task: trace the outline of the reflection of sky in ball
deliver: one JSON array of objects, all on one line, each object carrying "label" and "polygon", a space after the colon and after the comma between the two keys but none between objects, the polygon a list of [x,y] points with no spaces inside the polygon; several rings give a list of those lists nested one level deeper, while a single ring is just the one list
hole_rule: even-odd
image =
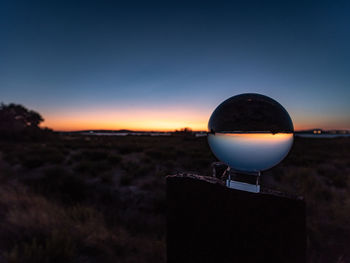
[{"label": "reflection of sky in ball", "polygon": [[216,157],[234,169],[240,171],[261,171],[266,170],[274,166],[284,159],[288,153],[293,143],[293,133],[280,133],[276,134],[264,133],[228,134],[217,133],[208,135],[208,141],[211,148]]}]

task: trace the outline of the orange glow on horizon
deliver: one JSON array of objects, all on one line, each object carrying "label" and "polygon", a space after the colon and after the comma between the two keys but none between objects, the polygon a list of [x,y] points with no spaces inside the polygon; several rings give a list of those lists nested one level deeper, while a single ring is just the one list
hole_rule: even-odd
[{"label": "orange glow on horizon", "polygon": [[[41,126],[50,128],[57,131],[99,130],[117,130],[124,129],[138,131],[172,131],[181,129],[187,127],[195,131],[206,131],[209,118],[211,113],[210,111],[200,112],[193,109],[185,109],[180,109],[131,109],[119,109],[81,110],[72,109],[63,111],[47,112],[43,114],[45,121]],[[295,118],[294,123],[295,131],[302,130],[306,130],[318,128],[326,130],[339,129],[350,129],[348,123],[337,121],[327,122],[320,118],[309,122],[305,118],[301,119]]]},{"label": "orange glow on horizon", "polygon": [[[172,120],[172,118],[154,118],[143,116],[130,116],[130,118],[124,118],[120,120],[107,118],[100,118],[76,117],[72,116],[66,117],[48,116],[41,126],[50,128],[56,131],[67,131],[90,130],[115,130],[124,129],[138,131],[172,131],[181,129],[187,127],[195,131],[206,131],[208,120],[202,120],[205,118],[196,118],[184,120]],[[307,125],[295,125],[295,131],[308,130],[319,128],[326,130],[334,130],[349,129],[349,127],[343,127],[340,125],[334,125],[311,124]]]},{"label": "orange glow on horizon", "polygon": [[160,112],[148,110],[136,110],[132,111],[115,111],[117,112],[109,111],[81,112],[66,112],[46,114],[44,123],[40,126],[50,128],[57,131],[97,130],[116,130],[125,129],[137,131],[172,131],[181,129],[187,127],[195,131],[206,130],[207,128],[207,116],[198,114],[197,112],[185,111],[166,111]]}]

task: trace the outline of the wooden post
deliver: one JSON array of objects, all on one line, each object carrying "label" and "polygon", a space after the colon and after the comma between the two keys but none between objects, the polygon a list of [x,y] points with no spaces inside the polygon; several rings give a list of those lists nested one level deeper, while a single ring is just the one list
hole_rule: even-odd
[{"label": "wooden post", "polygon": [[298,263],[304,263],[306,259],[305,203],[302,199],[292,198],[271,193],[252,193],[231,189],[224,186],[222,181],[212,177],[179,174],[167,177],[167,263],[174,263],[255,263],[259,262]]}]

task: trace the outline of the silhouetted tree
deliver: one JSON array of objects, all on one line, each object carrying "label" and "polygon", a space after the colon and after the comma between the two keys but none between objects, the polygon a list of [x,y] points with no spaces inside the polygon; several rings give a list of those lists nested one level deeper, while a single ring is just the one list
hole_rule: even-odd
[{"label": "silhouetted tree", "polygon": [[38,113],[34,111],[26,109],[24,106],[12,103],[7,105],[3,104],[0,105],[0,135],[4,138],[16,138],[19,136],[36,136],[41,130],[39,127],[39,125],[43,120],[42,116]]},{"label": "silhouetted tree", "polygon": [[186,127],[184,128],[183,128],[179,130],[175,130],[174,135],[187,136],[192,136],[193,134],[193,132],[191,128],[187,127]]},{"label": "silhouetted tree", "polygon": [[187,133],[192,133],[192,129],[188,127],[184,127],[186,128],[182,128],[180,131],[180,132]]}]

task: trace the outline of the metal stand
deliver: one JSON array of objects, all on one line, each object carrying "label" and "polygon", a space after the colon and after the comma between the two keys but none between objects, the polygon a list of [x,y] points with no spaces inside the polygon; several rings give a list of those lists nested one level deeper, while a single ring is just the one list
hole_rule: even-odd
[{"label": "metal stand", "polygon": [[260,171],[257,176],[256,174],[256,183],[254,184],[252,184],[244,182],[232,180],[230,174],[228,178],[226,181],[226,187],[234,189],[244,191],[255,193],[260,193],[260,183],[259,185]]},{"label": "metal stand", "polygon": [[227,187],[229,188],[255,193],[260,193],[260,179],[261,173],[260,171],[252,172],[247,172],[237,171],[233,169],[225,164],[221,162],[212,163],[213,172],[213,176],[220,179],[224,181]]}]

